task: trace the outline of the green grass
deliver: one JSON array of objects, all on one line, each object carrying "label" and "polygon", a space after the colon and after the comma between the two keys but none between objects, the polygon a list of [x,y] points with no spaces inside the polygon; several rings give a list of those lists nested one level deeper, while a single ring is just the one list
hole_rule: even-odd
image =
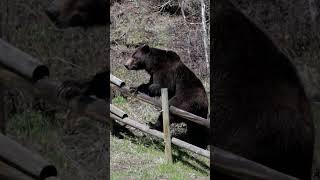
[{"label": "green grass", "polygon": [[58,148],[61,143],[61,134],[58,121],[54,121],[49,118],[38,112],[32,111],[27,111],[25,112],[16,114],[9,119],[7,126],[7,130],[9,134],[14,136],[20,142],[25,142],[24,146],[28,148],[32,147],[33,151],[38,151],[38,153],[57,167],[60,175],[68,174],[67,169],[71,167],[71,163],[65,157],[63,152]]},{"label": "green grass", "polygon": [[204,167],[204,164],[209,165],[209,160],[199,156],[183,151],[179,148],[175,147],[173,149],[173,154],[174,164],[167,164],[165,160],[163,145],[160,141],[153,141],[145,137],[131,138],[127,137],[123,139],[112,137],[111,140],[111,179],[114,180],[130,178],[131,179],[156,179],[163,178],[173,180],[195,179],[201,177],[209,177],[209,169]]},{"label": "green grass", "polygon": [[8,125],[9,131],[13,132],[15,134],[20,137],[30,138],[31,139],[37,141],[42,144],[45,145],[49,144],[57,138],[57,135],[55,131],[57,126],[58,126],[58,122],[54,121],[52,121],[47,117],[44,116],[40,113],[32,111],[28,111],[30,112],[24,112],[20,114],[16,114],[9,120]]},{"label": "green grass", "polygon": [[118,96],[116,97],[112,100],[112,104],[119,105],[121,106],[122,105],[127,103],[128,101],[122,96]]}]

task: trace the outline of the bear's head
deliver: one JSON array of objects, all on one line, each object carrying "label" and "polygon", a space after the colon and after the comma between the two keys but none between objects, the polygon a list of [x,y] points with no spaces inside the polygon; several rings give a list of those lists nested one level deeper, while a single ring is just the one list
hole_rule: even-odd
[{"label": "bear's head", "polygon": [[147,45],[142,45],[134,52],[124,65],[128,70],[137,70],[146,69],[146,64],[149,58],[151,50],[149,46]]},{"label": "bear's head", "polygon": [[109,1],[105,0],[54,0],[45,11],[48,17],[55,23],[57,27],[62,28],[73,27],[77,26],[86,27],[96,25],[105,25],[109,22],[108,18],[109,18],[107,7],[108,7]]}]

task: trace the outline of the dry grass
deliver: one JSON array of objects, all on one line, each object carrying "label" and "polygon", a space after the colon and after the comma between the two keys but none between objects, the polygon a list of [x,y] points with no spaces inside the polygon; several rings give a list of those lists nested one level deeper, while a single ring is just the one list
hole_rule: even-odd
[{"label": "dry grass", "polygon": [[[101,179],[102,174],[106,171],[107,165],[106,154],[106,141],[109,135],[103,132],[104,127],[100,124],[87,119],[82,120],[79,127],[77,127],[75,134],[65,134],[62,128],[64,109],[57,109],[57,107],[45,103],[46,101],[32,96],[21,89],[9,89],[9,94],[6,98],[7,102],[7,108],[9,115],[9,127],[8,132],[10,136],[34,151],[39,153],[52,162],[58,167],[58,171],[61,178],[70,180],[77,179]],[[104,27],[97,27],[85,30],[80,28],[73,28],[62,30],[57,28],[52,24],[44,13],[44,9],[50,1],[42,0],[0,0],[1,25],[0,34],[4,40],[5,40],[41,61],[49,67],[51,74],[51,78],[60,80],[75,79],[81,79],[92,75],[98,71],[106,62],[105,54],[106,32]]]}]

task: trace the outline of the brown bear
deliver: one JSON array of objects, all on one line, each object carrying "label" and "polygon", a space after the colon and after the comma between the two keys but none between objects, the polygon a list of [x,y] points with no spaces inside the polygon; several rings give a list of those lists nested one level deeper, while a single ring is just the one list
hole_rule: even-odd
[{"label": "brown bear", "polygon": [[[314,128],[310,105],[296,69],[287,57],[260,28],[239,11],[230,3],[225,0],[217,0],[215,6],[215,15],[213,27],[214,38],[212,69],[211,73],[212,100],[210,145],[216,146],[289,175],[305,180],[310,179],[313,155],[314,137]],[[211,159],[211,178],[222,180],[233,179],[226,173],[217,172],[214,168],[215,161]]]},{"label": "brown bear", "polygon": [[[125,64],[125,67],[129,70],[146,70],[150,77],[148,84],[142,84],[138,87],[130,88],[135,91],[139,91],[152,97],[161,95],[161,88],[168,88],[169,104],[204,118],[207,118],[208,108],[208,99],[204,87],[201,82],[189,68],[183,64],[178,55],[174,52],[150,47],[147,45],[142,45],[135,51]],[[170,114],[170,122],[175,123],[184,122],[187,126],[187,132],[185,136],[180,138],[199,147],[206,148],[208,144],[209,129],[205,127],[192,122]],[[161,131],[162,131],[162,115],[160,115],[156,124],[151,127]]]},{"label": "brown bear", "polygon": [[107,78],[109,75],[109,70],[107,67],[102,70],[98,72],[92,77],[88,79],[82,80],[68,80],[63,82],[61,88],[60,86],[61,94],[64,93],[64,97],[68,99],[70,99],[74,97],[75,96],[94,96],[97,98],[108,100],[106,101],[109,102],[109,88],[110,90],[109,83],[109,79]]},{"label": "brown bear", "polygon": [[109,10],[110,2],[107,0],[54,0],[45,11],[49,18],[55,23],[57,27],[62,28],[73,27],[78,26],[87,27],[97,25],[106,25],[110,22],[109,17],[110,19]]}]

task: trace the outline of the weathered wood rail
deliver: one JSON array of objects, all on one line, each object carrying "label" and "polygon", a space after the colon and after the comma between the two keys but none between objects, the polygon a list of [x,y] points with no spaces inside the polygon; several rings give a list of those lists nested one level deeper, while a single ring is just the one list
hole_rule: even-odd
[{"label": "weathered wood rail", "polygon": [[[123,94],[127,96],[132,96],[144,102],[148,103],[157,107],[157,108],[161,108],[161,104],[160,101],[145,94],[139,92],[135,93],[131,93],[129,89],[130,88],[125,87],[125,83],[121,80],[113,75],[111,75],[110,82],[116,85],[117,89]],[[170,113],[181,117],[188,120],[204,126],[208,128],[210,128],[210,120],[206,119],[188,112],[176,107],[172,106],[170,106],[169,109]],[[117,84],[121,84],[121,86],[119,85]]]},{"label": "weathered wood rail", "polygon": [[[13,70],[13,72],[0,68],[0,81],[2,86],[10,88],[11,87],[16,87],[21,88],[41,97],[45,99],[51,103],[55,104],[69,108],[80,115],[84,115],[94,119],[95,120],[103,122],[107,122],[108,113],[105,111],[109,109],[108,103],[103,100],[90,97],[73,97],[72,99],[68,99],[60,94],[60,90],[62,86],[62,82],[55,80],[48,79],[49,71],[47,67],[43,65],[38,61],[27,54],[0,39],[0,64],[6,68]],[[15,65],[20,63],[25,65],[23,68]],[[1,52],[1,48],[5,48],[5,52]]]},{"label": "weathered wood rail", "polygon": [[[223,172],[233,177],[245,180],[268,180],[272,179],[283,180],[299,180],[296,178],[288,175],[242,157],[216,147],[211,146],[211,155],[213,159],[213,162],[211,162],[211,166],[221,172]],[[118,108],[110,104],[111,110],[110,118],[111,118],[121,122],[138,129],[146,133],[150,134],[159,138],[163,139],[164,137],[162,132],[151,129],[147,126],[136,121],[130,119],[127,114]],[[117,89],[123,94],[127,96],[132,96],[140,100],[155,106],[161,108],[160,101],[146,95],[142,93],[132,94],[126,86],[125,88],[125,83],[121,80],[112,75],[110,79],[110,82],[116,85]],[[201,117],[197,116],[193,114],[180,109],[170,105],[169,112],[174,114],[210,128],[210,121]],[[178,146],[205,157],[210,158],[209,151],[200,148],[180,140],[176,138],[172,138],[172,143]],[[121,86],[117,85],[121,83]]]},{"label": "weathered wood rail", "polygon": [[35,179],[44,179],[48,177],[55,176],[57,176],[57,170],[55,167],[38,155],[33,153],[14,141],[5,136],[1,134],[0,135],[0,160],[5,163],[12,167]]},{"label": "weathered wood rail", "polygon": [[35,81],[41,79],[46,76],[49,76],[49,70],[46,66],[39,62],[39,61],[28,54],[23,52],[6,42],[0,39],[0,58],[1,64],[17,73],[30,80]]},{"label": "weathered wood rail", "polygon": [[[233,177],[245,180],[268,180],[272,179],[283,180],[298,180],[297,178],[290,176],[265,166],[229,152],[213,146],[210,147],[211,153],[208,151],[183,141],[176,138],[172,138],[172,143],[177,146],[185,149],[205,157],[210,158],[210,154],[214,160],[211,164],[211,168],[215,168],[219,171],[224,172]],[[138,122],[138,121],[130,119],[126,113],[110,103],[110,117],[115,120],[140,130],[143,132],[162,139],[165,137],[162,132],[149,128],[148,126]]]},{"label": "weathered wood rail", "polygon": [[[130,119],[127,114],[122,111],[122,110],[111,104],[110,105],[111,109],[110,113],[110,117],[113,119],[123,123],[140,130],[146,133],[162,139],[164,138],[164,134],[162,132],[152,129],[151,130],[148,126],[138,122],[138,121]],[[210,157],[210,152],[208,151],[188,143],[180,140],[176,138],[172,138],[172,143],[178,146],[186,149],[190,151],[208,158]]]},{"label": "weathered wood rail", "polygon": [[[25,90],[34,95],[41,97],[50,103],[71,109],[72,112],[77,114],[80,116],[87,116],[97,121],[110,125],[108,120],[109,114],[109,104],[104,100],[86,96],[77,96],[70,98],[68,98],[61,93],[61,88],[63,83],[58,81],[49,79],[49,71],[47,67],[29,55],[0,39],[0,82],[1,92],[7,88],[17,88]],[[21,176],[21,179],[58,179],[56,170],[53,165],[48,165],[48,163],[39,156],[32,153],[3,135],[0,135],[0,162],[4,163],[8,171],[4,172],[0,170],[0,177],[8,179],[20,179],[15,176]],[[4,131],[5,127],[4,125],[5,121],[3,107],[1,107],[0,122],[0,128]]]}]

